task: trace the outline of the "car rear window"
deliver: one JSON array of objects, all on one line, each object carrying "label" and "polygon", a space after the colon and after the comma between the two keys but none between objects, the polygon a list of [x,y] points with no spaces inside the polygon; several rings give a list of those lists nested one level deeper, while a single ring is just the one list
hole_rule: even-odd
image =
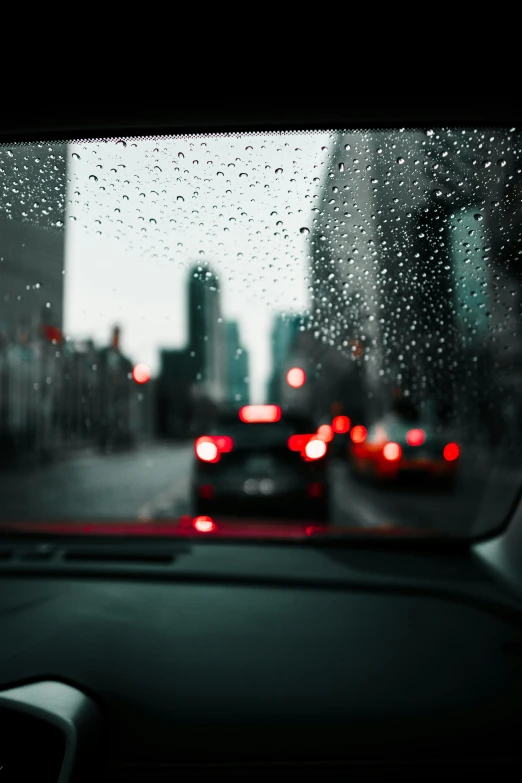
[{"label": "car rear window", "polygon": [[241,449],[272,448],[285,447],[290,436],[301,431],[297,429],[296,425],[288,422],[268,423],[270,424],[260,423],[244,423],[239,422],[231,424],[226,424],[212,428],[211,435],[226,435],[232,438],[234,443],[234,449]]}]

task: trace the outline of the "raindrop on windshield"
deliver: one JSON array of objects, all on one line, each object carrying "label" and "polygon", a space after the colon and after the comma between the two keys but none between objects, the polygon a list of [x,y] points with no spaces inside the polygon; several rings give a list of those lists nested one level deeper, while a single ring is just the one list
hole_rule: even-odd
[{"label": "raindrop on windshield", "polygon": [[305,227],[303,227],[300,229],[300,233],[306,235],[308,235],[310,232],[309,228]]},{"label": "raindrop on windshield", "polygon": [[90,175],[89,178],[89,179],[94,181],[96,182],[98,181],[98,177],[94,175]]}]

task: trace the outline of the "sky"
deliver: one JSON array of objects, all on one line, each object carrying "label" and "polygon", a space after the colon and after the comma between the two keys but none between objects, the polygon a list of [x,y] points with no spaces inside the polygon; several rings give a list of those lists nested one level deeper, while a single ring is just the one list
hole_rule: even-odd
[{"label": "sky", "polygon": [[134,361],[147,363],[155,374],[159,368],[158,349],[184,346],[186,338],[186,298],[188,271],[193,265],[210,266],[220,279],[222,314],[225,319],[238,319],[242,341],[249,352],[251,394],[254,401],[261,401],[270,370],[270,331],[274,316],[281,312],[303,312],[308,305],[308,249],[314,209],[319,202],[335,134],[322,133],[272,133],[85,142],[68,146],[68,200],[66,229],[65,332],[71,339],[92,337],[97,343],[106,344],[114,324],[121,325],[123,351]]}]

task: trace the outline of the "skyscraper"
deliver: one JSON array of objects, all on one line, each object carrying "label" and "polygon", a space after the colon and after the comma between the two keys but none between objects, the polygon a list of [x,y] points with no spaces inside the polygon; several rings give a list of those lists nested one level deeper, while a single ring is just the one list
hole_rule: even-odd
[{"label": "skyscraper", "polygon": [[160,355],[161,363],[157,386],[157,429],[159,434],[165,436],[184,437],[195,432],[207,420],[215,407],[228,399],[227,350],[224,325],[221,315],[218,278],[206,267],[199,266],[190,269],[187,287],[188,305],[188,341],[186,347],[173,350],[161,350]]},{"label": "skyscraper", "polygon": [[225,337],[227,364],[227,380],[226,384],[227,390],[227,402],[234,404],[248,404],[249,400],[249,358],[247,350],[241,344],[238,322],[234,321],[229,321],[224,324],[225,330]]},{"label": "skyscraper", "polygon": [[218,403],[226,398],[226,355],[223,322],[221,316],[219,285],[218,279],[208,267],[197,266],[190,271],[188,296],[189,300],[188,314],[189,354],[194,372],[194,391],[197,396],[206,396]]}]

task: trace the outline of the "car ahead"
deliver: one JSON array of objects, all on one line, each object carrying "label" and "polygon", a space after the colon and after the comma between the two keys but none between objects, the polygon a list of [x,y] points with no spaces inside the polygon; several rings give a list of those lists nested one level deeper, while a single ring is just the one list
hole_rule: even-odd
[{"label": "car ahead", "polygon": [[400,478],[425,478],[435,480],[440,484],[452,487],[458,474],[460,459],[460,448],[458,443],[441,433],[432,425],[420,422],[403,421],[391,416],[376,423],[368,429],[361,425],[354,426],[350,432],[350,442],[348,452],[351,468],[355,474],[379,480],[396,480]]},{"label": "car ahead", "polygon": [[192,503],[195,514],[213,516],[222,514],[263,518],[318,520],[323,522],[329,520],[329,489],[327,471],[328,444],[306,417],[284,414],[278,405],[247,405],[234,412],[220,415],[208,433],[197,437],[194,446],[195,453],[191,481]]}]

